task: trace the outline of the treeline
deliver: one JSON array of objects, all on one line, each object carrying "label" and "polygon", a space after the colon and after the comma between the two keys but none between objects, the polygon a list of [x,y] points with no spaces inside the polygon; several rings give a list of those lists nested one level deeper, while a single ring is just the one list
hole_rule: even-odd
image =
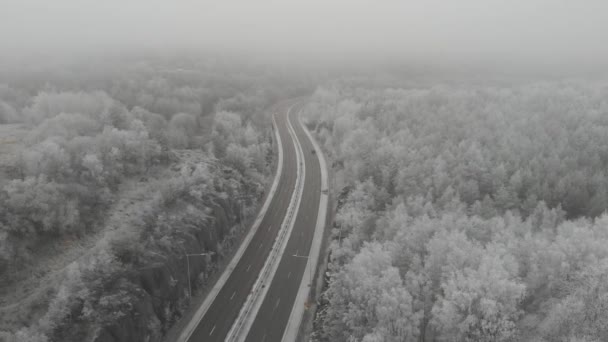
[{"label": "treeline", "polygon": [[331,247],[329,284],[315,324],[317,341],[601,341],[608,339],[606,324],[608,290],[604,280],[608,274],[608,216],[604,216],[608,197],[608,88],[607,84],[569,81],[505,86],[444,85],[424,88],[378,89],[350,86],[347,82],[317,89],[306,114],[333,161],[336,187],[342,192]]},{"label": "treeline", "polygon": [[[289,96],[294,88],[272,74],[203,62],[143,59],[49,71],[0,71],[7,83],[0,85],[0,124],[24,133],[8,141],[10,155],[0,156],[0,220],[0,339],[37,342],[94,340],[103,336],[103,331],[126,317],[135,321],[148,313],[154,319],[130,330],[142,339],[159,340],[181,314],[189,299],[185,290],[191,281],[195,290],[203,284],[239,236],[246,215],[251,215],[271,175],[273,152],[271,122],[264,109],[279,98]],[[185,279],[181,271],[185,251],[211,251],[214,259],[193,260],[193,279]],[[167,289],[164,283],[149,285],[141,280],[148,268],[170,279]],[[169,267],[171,262],[178,262],[177,274],[166,275],[158,265]]]}]

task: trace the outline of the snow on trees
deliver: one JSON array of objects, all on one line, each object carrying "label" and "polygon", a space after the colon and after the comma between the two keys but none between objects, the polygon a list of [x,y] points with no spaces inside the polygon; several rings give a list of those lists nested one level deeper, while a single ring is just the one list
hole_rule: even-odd
[{"label": "snow on trees", "polygon": [[[608,179],[605,172],[608,167],[608,122],[605,114],[608,89],[603,82],[554,82],[492,86],[463,84],[397,89],[353,86],[346,81],[341,84],[317,89],[304,114],[331,158],[344,193],[339,202],[331,246],[329,289],[323,294],[327,300],[319,341],[392,341],[395,335],[380,318],[381,289],[389,283],[394,298],[402,298],[407,314],[394,314],[395,320],[406,316],[408,336],[394,341],[598,341],[607,339],[603,311],[608,289],[600,285],[608,273],[604,265],[608,259],[608,225],[606,221]],[[375,260],[368,271],[363,271],[362,260]],[[396,270],[390,276],[382,270]]]}]

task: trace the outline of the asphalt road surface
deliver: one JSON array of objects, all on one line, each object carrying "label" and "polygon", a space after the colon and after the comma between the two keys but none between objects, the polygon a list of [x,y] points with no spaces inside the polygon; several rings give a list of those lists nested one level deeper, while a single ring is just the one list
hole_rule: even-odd
[{"label": "asphalt road surface", "polygon": [[[277,113],[275,117],[283,148],[283,171],[275,194],[258,229],[235,268],[188,340],[188,342],[205,342],[224,341],[250,292],[269,254],[288,208],[295,184],[297,173],[295,146],[287,128],[287,121],[288,110],[294,102],[281,104],[276,107]],[[293,278],[301,279],[301,271],[304,267],[306,259],[294,260],[295,266]],[[310,190],[304,190],[302,205],[308,207],[307,201],[311,194],[306,197]],[[311,240],[314,224],[310,226],[309,240]],[[302,132],[297,134],[301,140],[307,139]],[[295,121],[291,124],[298,131],[299,124]],[[298,230],[298,222],[293,230],[298,234],[302,229]],[[310,154],[310,142],[304,150]],[[306,173],[310,167],[308,159],[306,159]],[[313,215],[316,220],[316,211],[315,210],[310,222],[314,222]],[[317,172],[315,184],[319,184],[319,177]],[[294,298],[298,288],[295,285],[293,293]],[[292,250],[288,247],[286,253],[292,253]],[[301,253],[307,254],[307,250],[303,249]],[[283,309],[287,312],[286,316],[289,316],[289,310]],[[307,183],[309,177],[305,176]],[[309,183],[304,186],[311,187]],[[296,106],[291,112],[295,112]],[[268,294],[273,295],[274,291]],[[316,199],[318,203],[318,195]]]},{"label": "asphalt road surface", "polygon": [[246,342],[276,342],[281,341],[302,279],[306,268],[307,258],[293,255],[308,256],[311,246],[317,220],[321,191],[321,171],[318,156],[312,152],[314,148],[311,142],[299,123],[297,116],[298,111],[294,110],[289,113],[290,120],[302,147],[305,159],[304,186],[300,206],[292,232],[270,287],[246,338]]}]

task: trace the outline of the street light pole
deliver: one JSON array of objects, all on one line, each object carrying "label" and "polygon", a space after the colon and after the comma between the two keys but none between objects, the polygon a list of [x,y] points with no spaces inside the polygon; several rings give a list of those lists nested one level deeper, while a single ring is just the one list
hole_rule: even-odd
[{"label": "street light pole", "polygon": [[[309,268],[309,287],[312,287],[312,263]],[[305,256],[294,254],[291,256],[299,258],[309,259],[309,256]]]},{"label": "street light pole", "polygon": [[205,253],[193,253],[189,254],[187,253],[185,254],[187,262],[187,272],[188,280],[189,298],[193,297],[192,296],[191,283],[190,272],[189,257],[192,256],[210,256],[214,254],[214,252],[209,252]]},{"label": "street light pole", "polygon": [[244,229],[243,221],[244,219],[244,208],[243,199],[250,199],[254,197],[255,196],[247,195],[241,195],[234,198],[236,200],[238,200],[240,213],[240,219],[241,231],[245,230]]},{"label": "street light pole", "polygon": [[187,274],[188,284],[189,294],[189,298],[191,298],[191,280],[190,271],[189,260],[189,256],[190,255],[186,254],[187,264]]}]

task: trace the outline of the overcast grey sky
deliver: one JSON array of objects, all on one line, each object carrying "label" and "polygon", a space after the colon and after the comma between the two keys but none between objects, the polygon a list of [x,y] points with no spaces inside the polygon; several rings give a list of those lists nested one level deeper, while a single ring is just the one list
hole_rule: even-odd
[{"label": "overcast grey sky", "polygon": [[12,54],[51,52],[94,52],[115,49],[146,47],[173,49],[177,47],[230,50],[276,57],[280,59],[383,60],[458,62],[486,62],[491,61],[540,64],[601,64],[608,59],[608,1],[604,0],[310,0],[252,0],[244,1],[222,0],[0,0],[0,41],[4,52]]}]

